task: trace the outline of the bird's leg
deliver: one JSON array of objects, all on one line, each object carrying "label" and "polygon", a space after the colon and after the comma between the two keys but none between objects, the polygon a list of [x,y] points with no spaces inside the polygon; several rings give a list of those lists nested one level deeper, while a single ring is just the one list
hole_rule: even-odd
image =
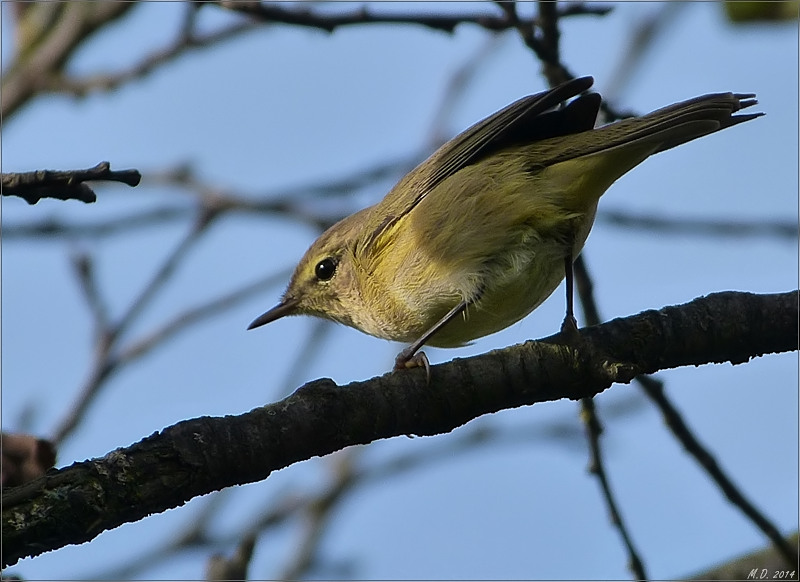
[{"label": "bird's leg", "polygon": [[566,293],[566,314],[561,326],[561,333],[566,337],[570,339],[575,339],[578,335],[577,323],[574,314],[574,285],[573,256],[571,250],[565,257],[564,261],[565,271]]},{"label": "bird's leg", "polygon": [[398,354],[395,361],[394,369],[397,370],[418,367],[425,367],[428,382],[430,379],[430,365],[427,356],[422,352],[417,353],[420,348],[440,329],[454,318],[465,311],[469,303],[464,299],[452,309],[413,343]]}]

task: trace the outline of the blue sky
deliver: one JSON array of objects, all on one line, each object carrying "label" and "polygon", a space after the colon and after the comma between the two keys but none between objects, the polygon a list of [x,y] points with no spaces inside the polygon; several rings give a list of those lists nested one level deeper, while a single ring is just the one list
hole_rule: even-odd
[{"label": "blue sky", "polygon": [[[330,35],[298,28],[266,27],[212,50],[198,50],[117,91],[78,100],[61,96],[41,97],[2,127],[2,171],[88,167],[107,159],[115,169],[138,167],[145,175],[188,162],[207,183],[249,196],[265,196],[347,175],[361,168],[426,151],[441,98],[454,70],[487,46],[487,32],[463,25],[452,35],[409,26],[344,28]],[[433,454],[472,429],[492,428],[507,436],[467,453],[446,455],[422,468],[358,488],[340,506],[321,541],[322,557],[351,564],[356,578],[627,578],[625,555],[602,504],[583,441],[518,435],[561,426],[580,432],[577,403],[559,402],[492,414],[442,437],[386,440],[356,451],[353,461],[368,469],[401,454]],[[756,92],[765,117],[658,155],[617,182],[602,199],[600,208],[682,218],[796,220],[798,212],[798,66],[796,25],[732,27],[714,2],[686,5],[616,98],[615,105],[643,113],[706,92]],[[2,249],[2,428],[49,435],[63,418],[85,377],[92,352],[92,327],[68,260],[78,250],[94,255],[100,287],[112,313],[119,315],[190,226],[186,221],[112,238],[32,241],[4,238]],[[83,425],[59,450],[59,466],[105,454],[185,418],[239,413],[280,398],[297,353],[315,327],[310,319],[290,318],[249,333],[245,325],[276,302],[287,280],[181,335],[113,379],[92,406]],[[610,479],[651,577],[684,576],[765,544],[763,536],[732,507],[667,432],[659,415],[632,386],[615,386],[597,399]],[[673,370],[658,375],[688,422],[742,489],[785,533],[798,527],[798,355],[785,353],[746,363]],[[600,217],[584,250],[603,318],[612,319],[722,291],[781,292],[797,287],[797,241],[768,238],[716,239],[619,230]],[[318,233],[307,225],[266,216],[238,215],[225,218],[194,248],[172,282],[129,333],[134,339],[179,311],[267,275],[291,268]],[[87,577],[163,544],[201,509],[207,498],[104,534],[92,542],[20,562],[13,570],[30,579]],[[538,62],[512,32],[500,37],[440,126],[447,138],[524,94],[545,89]],[[605,18],[584,17],[562,22],[562,60],[576,75],[592,74],[600,94],[608,90],[631,28],[659,4],[625,3]],[[128,65],[172,38],[180,23],[182,5],[154,3],[142,5],[79,52],[72,71],[82,74]],[[88,224],[155,206],[191,207],[189,194],[145,182],[139,188],[98,184],[96,205],[44,200],[35,206],[3,198],[3,228],[53,217]],[[385,373],[401,346],[335,326],[317,357],[305,363],[293,386],[324,375],[342,383]],[[233,532],[272,498],[323,488],[332,458],[310,460],[228,493],[214,528]],[[549,335],[557,330],[564,311],[563,286],[528,319],[462,350],[425,350],[434,363]],[[300,536],[301,524],[295,523],[260,537],[250,572],[253,578],[277,576]],[[152,579],[201,577],[208,552],[196,551],[140,571],[139,576]],[[399,176],[365,187],[348,203],[353,210],[379,200]],[[229,19],[210,6],[203,23],[210,28]],[[12,40],[4,4],[3,49],[6,60]],[[495,10],[491,5],[450,5],[441,10]],[[418,10],[422,5],[390,5],[391,10]]]}]

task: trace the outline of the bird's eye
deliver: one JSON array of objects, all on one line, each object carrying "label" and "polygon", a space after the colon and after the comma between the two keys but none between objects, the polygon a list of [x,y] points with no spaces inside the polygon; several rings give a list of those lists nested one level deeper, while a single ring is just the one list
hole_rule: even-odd
[{"label": "bird's eye", "polygon": [[333,258],[328,257],[320,261],[315,267],[315,276],[321,281],[326,281],[332,278],[335,272],[337,264]]}]

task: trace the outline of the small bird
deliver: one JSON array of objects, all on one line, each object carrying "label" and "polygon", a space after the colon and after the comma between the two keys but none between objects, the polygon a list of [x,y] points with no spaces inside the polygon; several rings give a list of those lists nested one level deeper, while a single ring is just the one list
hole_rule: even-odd
[{"label": "small bird", "polygon": [[576,329],[572,305],[572,263],[582,248],[592,226],[599,199],[612,183],[650,156],[764,114],[733,114],[757,103],[754,94],[713,93],[671,105],[648,114],[594,128],[602,97],[588,91],[594,79],[584,76],[514,102],[453,138],[400,180],[383,200],[334,224],[315,241],[301,259],[280,302],[248,325],[250,330],[289,315],[311,315],[339,322],[380,338],[412,343],[396,357],[395,369],[424,365],[429,372],[428,359],[418,350],[425,344],[441,347],[457,347],[510,326],[538,307],[567,277],[567,311],[562,330]]}]

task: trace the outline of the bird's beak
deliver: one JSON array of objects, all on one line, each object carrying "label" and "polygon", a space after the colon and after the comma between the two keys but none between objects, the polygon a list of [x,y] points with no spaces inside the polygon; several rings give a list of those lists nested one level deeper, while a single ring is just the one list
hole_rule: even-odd
[{"label": "bird's beak", "polygon": [[284,298],[280,303],[263,314],[250,323],[247,329],[250,330],[262,326],[285,316],[293,314],[298,303],[298,300],[291,298]]}]

